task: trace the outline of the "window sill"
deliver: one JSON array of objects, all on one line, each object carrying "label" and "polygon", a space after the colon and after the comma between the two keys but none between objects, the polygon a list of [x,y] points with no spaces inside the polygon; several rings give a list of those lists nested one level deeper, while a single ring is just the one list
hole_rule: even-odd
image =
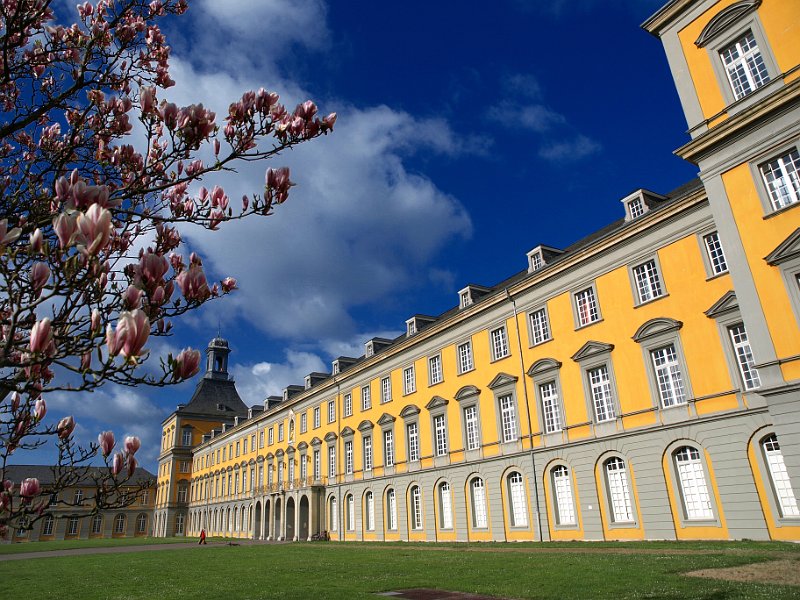
[{"label": "window sill", "polygon": [[726,275],[729,275],[731,271],[727,270],[722,272],[708,276],[705,281],[708,282],[718,279]]},{"label": "window sill", "polygon": [[458,372],[458,376],[461,376],[472,372],[475,371],[475,367],[472,367],[471,369],[463,371]]},{"label": "window sill", "polygon": [[800,206],[800,202],[795,202],[788,205],[778,209],[774,210],[763,216],[764,220],[770,219],[778,216],[796,207]]},{"label": "window sill", "polygon": [[590,327],[599,323],[603,322],[604,319],[601,317],[594,321],[581,325],[580,324],[575,327],[575,331],[578,331]]},{"label": "window sill", "polygon": [[646,306],[654,303],[662,299],[669,297],[669,293],[666,293],[642,302],[638,302],[638,303],[634,305],[634,309]]},{"label": "window sill", "polygon": [[539,342],[534,342],[531,344],[529,344],[529,348],[533,348],[536,347],[541,346],[549,342],[553,341],[554,338],[552,336],[548,338]]},{"label": "window sill", "polygon": [[491,359],[490,364],[496,363],[511,357],[511,353],[510,353],[501,357],[493,358]]}]

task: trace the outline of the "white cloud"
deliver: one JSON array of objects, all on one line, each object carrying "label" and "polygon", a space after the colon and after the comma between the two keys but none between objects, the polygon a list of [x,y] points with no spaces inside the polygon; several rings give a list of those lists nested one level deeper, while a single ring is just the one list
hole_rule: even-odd
[{"label": "white cloud", "polygon": [[306,375],[312,372],[325,372],[329,369],[318,355],[312,353],[293,351],[286,351],[286,361],[281,363],[263,362],[244,364],[234,364],[230,370],[241,398],[249,406],[263,403],[266,398],[271,395],[281,395],[284,388],[291,384],[302,384]]},{"label": "white cloud", "polygon": [[575,161],[599,152],[602,148],[600,144],[583,135],[578,135],[572,139],[566,140],[561,140],[544,145],[539,149],[538,154],[541,158],[554,162]]}]

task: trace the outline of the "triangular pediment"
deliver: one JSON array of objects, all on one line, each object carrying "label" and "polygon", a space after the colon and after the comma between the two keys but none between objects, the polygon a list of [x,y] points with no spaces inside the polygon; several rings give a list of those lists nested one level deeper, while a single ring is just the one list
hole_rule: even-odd
[{"label": "triangular pediment", "polygon": [[367,420],[363,420],[358,426],[358,430],[362,432],[367,431],[373,429],[374,425],[371,421]]},{"label": "triangular pediment", "polygon": [[723,315],[733,312],[738,311],[739,307],[735,292],[731,290],[727,292],[708,309],[705,312],[706,316],[710,318],[717,318]]},{"label": "triangular pediment", "polygon": [[632,337],[633,340],[639,343],[653,337],[661,334],[679,330],[683,324],[681,321],[665,317],[660,317],[649,320],[640,326]]},{"label": "triangular pediment", "polygon": [[419,408],[413,404],[406,405],[401,411],[399,415],[403,418],[407,418],[412,416],[417,415],[421,412]]},{"label": "triangular pediment", "polygon": [[387,425],[392,423],[396,421],[395,417],[387,413],[383,413],[377,422],[379,426]]},{"label": "triangular pediment", "polygon": [[579,362],[586,359],[596,356],[609,353],[614,349],[614,345],[597,341],[592,340],[588,341],[571,357],[573,361]]},{"label": "triangular pediment", "polygon": [[800,257],[800,227],[792,233],[768,255],[764,259],[769,265],[774,266],[795,258]]},{"label": "triangular pediment", "polygon": [[723,32],[729,30],[730,26],[744,16],[757,9],[762,0],[743,0],[727,7],[721,11],[709,21],[694,44],[699,48],[701,48],[708,44],[714,37]]},{"label": "triangular pediment", "polygon": [[349,437],[353,436],[355,432],[351,427],[347,426],[341,430],[341,436],[344,437]]},{"label": "triangular pediment", "polygon": [[448,404],[448,400],[440,396],[433,396],[430,401],[426,404],[425,409],[431,410],[442,407],[446,406]]},{"label": "triangular pediment", "polygon": [[322,441],[319,437],[315,436],[316,437],[313,437],[310,443],[313,446],[317,446],[321,445]]},{"label": "triangular pediment", "polygon": [[490,389],[494,389],[503,386],[512,385],[518,381],[518,377],[504,373],[500,373],[494,377],[487,387]]},{"label": "triangular pediment", "polygon": [[324,437],[324,441],[327,442],[332,442],[336,440],[338,436],[333,432],[332,431],[327,433]]},{"label": "triangular pediment", "polygon": [[480,394],[480,389],[472,385],[461,387],[455,395],[455,400],[459,401],[476,396]]},{"label": "triangular pediment", "polygon": [[560,369],[562,363],[552,358],[544,358],[533,363],[527,372],[527,375],[533,377]]}]

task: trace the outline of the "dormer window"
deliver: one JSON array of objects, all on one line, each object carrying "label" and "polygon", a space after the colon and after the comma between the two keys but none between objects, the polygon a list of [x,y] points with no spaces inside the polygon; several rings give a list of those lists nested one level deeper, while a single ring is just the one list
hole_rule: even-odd
[{"label": "dormer window", "polygon": [[413,318],[406,321],[407,329],[407,336],[411,336],[417,333],[417,329],[416,320]]},{"label": "dormer window", "polygon": [[631,219],[635,219],[643,215],[645,211],[644,204],[641,197],[637,197],[629,202],[628,207]]},{"label": "dormer window", "polygon": [[621,200],[625,207],[625,221],[628,222],[640,218],[654,208],[658,202],[666,200],[666,197],[644,189],[639,189]]},{"label": "dormer window", "polygon": [[539,245],[527,253],[528,261],[528,272],[532,273],[541,269],[551,263],[553,259],[564,253],[563,251],[549,246]]},{"label": "dormer window", "polygon": [[371,340],[365,343],[365,357],[368,358],[373,356],[374,354],[374,345],[372,341]]},{"label": "dormer window", "polygon": [[311,376],[307,375],[305,378],[304,382],[304,386],[306,390],[310,389],[312,387],[312,383]]},{"label": "dormer window", "polygon": [[473,301],[469,289],[466,289],[459,292],[459,308],[463,309],[471,305],[472,305]]},{"label": "dormer window", "polygon": [[530,256],[530,270],[535,271],[540,269],[544,266],[544,262],[540,251],[535,253]]},{"label": "dormer window", "polygon": [[285,402],[288,400],[289,396],[289,391],[288,389],[284,389],[283,392],[283,401]]},{"label": "dormer window", "polygon": [[337,375],[341,372],[340,371],[339,361],[337,360],[332,362],[332,373],[333,375]]}]

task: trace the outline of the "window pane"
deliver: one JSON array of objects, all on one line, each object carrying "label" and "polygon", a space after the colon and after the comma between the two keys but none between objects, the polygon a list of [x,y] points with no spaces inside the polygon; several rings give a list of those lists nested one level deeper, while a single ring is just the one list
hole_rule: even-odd
[{"label": "window pane", "polygon": [[473,525],[477,528],[487,528],[488,522],[486,508],[486,500],[484,484],[482,478],[474,478],[471,483],[473,512]]},{"label": "window pane", "polygon": [[449,483],[445,482],[440,485],[439,490],[440,500],[441,518],[440,520],[441,528],[446,529],[450,529],[453,527],[452,514],[452,500],[451,491]]},{"label": "window pane", "polygon": [[664,408],[686,403],[686,396],[676,352],[673,344],[651,352],[661,403]]},{"label": "window pane", "polygon": [[755,362],[744,325],[741,323],[728,328],[731,338],[735,355],[744,386],[748,390],[756,388],[760,386],[760,378],[757,370],[754,366]]},{"label": "window pane", "polygon": [[773,209],[776,210],[800,201],[800,177],[797,173],[800,169],[800,155],[796,148],[790,152],[760,166],[765,185],[769,193]]},{"label": "window pane", "polygon": [[762,446],[764,451],[772,482],[774,491],[783,517],[796,517],[800,516],[800,511],[798,508],[797,501],[792,488],[791,483],[776,436],[773,434],[762,440]]},{"label": "window pane", "polygon": [[729,46],[721,51],[720,55],[728,76],[734,95],[737,100],[766,84],[770,79],[755,39],[751,31],[747,31],[744,35]]},{"label": "window pane", "polygon": [[684,446],[676,451],[674,455],[676,461],[686,515],[687,519],[713,519],[713,512],[711,506],[711,501],[706,482],[702,464],[698,450]]},{"label": "window pane", "polygon": [[588,371],[589,381],[596,421],[601,422],[607,421],[615,418],[615,413],[611,391],[610,379],[607,367],[605,365]]},{"label": "window pane", "polygon": [[609,494],[611,503],[614,522],[629,522],[633,520],[633,512],[629,490],[628,481],[625,463],[622,459],[616,457],[606,461],[606,472]]},{"label": "window pane", "polygon": [[520,472],[515,472],[509,475],[508,479],[511,502],[511,525],[517,527],[527,527],[528,523],[527,512],[527,507],[524,480]]},{"label": "window pane", "polygon": [[555,382],[550,382],[540,385],[540,391],[545,432],[550,433],[563,429],[560,412],[559,399]]},{"label": "window pane", "polygon": [[720,240],[717,232],[714,232],[704,237],[705,246],[712,269],[713,274],[719,274],[729,271]]},{"label": "window pane", "polygon": [[568,469],[564,466],[557,466],[552,471],[553,486],[556,498],[556,520],[561,525],[575,525],[575,516],[570,476]]}]

